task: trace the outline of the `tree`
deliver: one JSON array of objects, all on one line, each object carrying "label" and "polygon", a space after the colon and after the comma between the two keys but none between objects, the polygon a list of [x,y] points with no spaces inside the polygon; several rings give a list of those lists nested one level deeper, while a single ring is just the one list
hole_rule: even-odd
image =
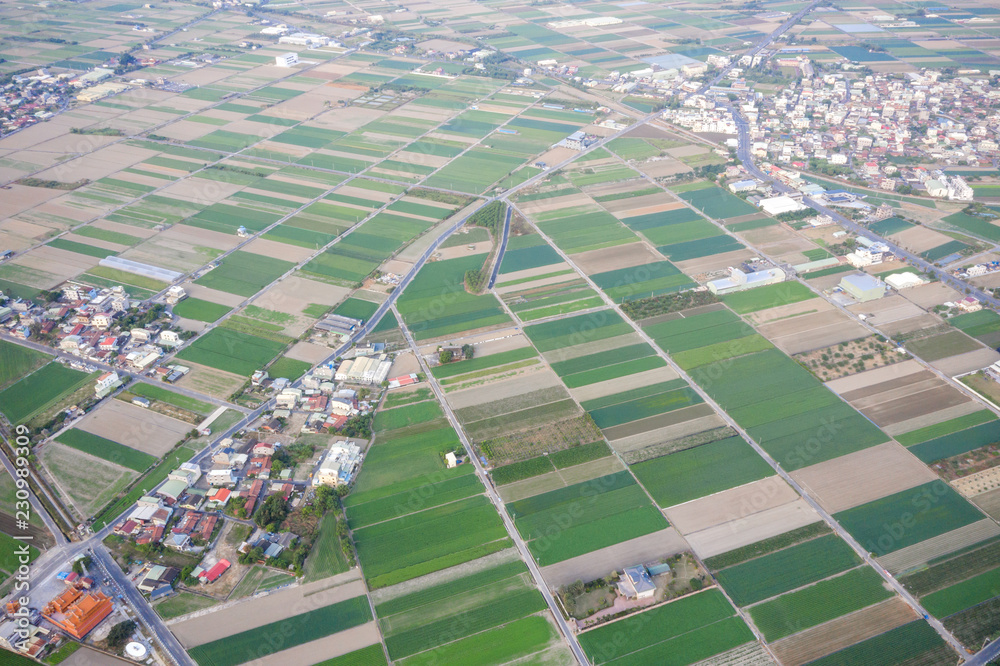
[{"label": "tree", "polygon": [[470,344],[466,344],[462,346],[462,352],[463,356],[467,361],[473,358],[475,353],[475,349],[474,345]]},{"label": "tree", "polygon": [[131,620],[126,620],[113,626],[108,635],[107,640],[109,647],[116,649],[120,648],[125,644],[135,631],[136,623]]},{"label": "tree", "polygon": [[258,526],[265,527],[270,531],[274,531],[284,520],[288,513],[288,509],[284,499],[279,493],[268,497],[255,515],[254,519]]},{"label": "tree", "polygon": [[442,350],[439,354],[439,363],[444,364],[450,363],[453,359],[453,355],[452,351],[448,350]]},{"label": "tree", "polygon": [[72,566],[73,572],[81,576],[86,575],[86,571],[85,569],[91,562],[91,558],[88,556],[84,556],[74,561]]}]

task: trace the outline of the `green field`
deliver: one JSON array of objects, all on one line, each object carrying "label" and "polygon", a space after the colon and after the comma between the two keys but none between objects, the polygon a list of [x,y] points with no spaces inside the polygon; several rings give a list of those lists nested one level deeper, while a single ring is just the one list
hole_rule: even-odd
[{"label": "green field", "polygon": [[868,551],[881,556],[985,518],[980,512],[943,481],[933,481],[836,514],[835,518]]},{"label": "green field", "polygon": [[894,666],[898,664],[942,664],[955,662],[954,652],[931,626],[921,619],[901,626],[841,650],[810,663],[811,666],[854,666],[861,663],[867,666]]},{"label": "green field", "polygon": [[406,324],[418,341],[496,325],[510,322],[493,293],[474,295],[465,291],[464,280],[467,271],[480,270],[487,256],[481,254],[425,264],[416,277],[397,302],[397,307]]},{"label": "green field", "polygon": [[737,605],[744,606],[781,594],[839,573],[860,564],[861,561],[847,543],[835,535],[826,535],[717,572],[716,578]]},{"label": "green field", "polygon": [[285,649],[292,648],[365,623],[372,619],[370,608],[366,596],[361,596],[303,613],[259,627],[191,648],[188,653],[201,666],[233,666],[265,657]]},{"label": "green field", "polygon": [[[509,546],[510,542],[496,512],[485,497],[480,495],[357,530],[353,534],[358,554],[370,589],[391,585],[468,561]],[[399,547],[400,542],[408,545],[404,550]]]},{"label": "green field", "polygon": [[633,465],[632,468],[639,480],[660,507],[668,507],[767,477],[773,474],[769,465],[740,437],[730,437]]},{"label": "green field", "polygon": [[286,378],[292,380],[299,378],[312,367],[311,363],[282,356],[268,367],[267,370],[271,378]]},{"label": "green field", "polygon": [[662,516],[651,504],[646,496],[627,470],[510,503],[507,507],[519,532],[540,565],[544,566],[668,527]]},{"label": "green field", "polygon": [[1000,442],[1000,421],[992,420],[991,421],[932,439],[910,446],[909,450],[922,461],[928,464],[947,458],[964,454],[979,448]]},{"label": "green field", "polygon": [[350,652],[346,654],[319,662],[316,666],[386,666],[387,662],[383,648],[380,642],[376,644]]},{"label": "green field", "polygon": [[984,409],[976,412],[944,421],[939,423],[895,436],[896,440],[905,446],[910,446],[948,435],[978,425],[997,419],[996,415],[989,410]]},{"label": "green field", "polygon": [[132,394],[148,398],[152,400],[158,400],[201,415],[207,416],[216,410],[216,406],[175,392],[161,386],[140,382],[136,382],[127,389]]},{"label": "green field", "polygon": [[558,635],[553,626],[541,616],[534,615],[514,621],[500,627],[479,633],[415,655],[398,662],[406,666],[437,666],[442,663],[451,666],[476,666],[480,664],[505,664],[539,651],[558,640]]},{"label": "green field", "polygon": [[592,410],[589,413],[597,426],[604,429],[672,411],[703,402],[700,396],[691,388],[687,386]]},{"label": "green field", "polygon": [[196,283],[214,289],[247,297],[252,296],[286,272],[294,267],[294,263],[243,251],[235,251],[224,259],[219,267],[213,269],[198,279]]},{"label": "green field", "polygon": [[[0,532],[0,570],[12,573],[16,571],[21,563],[16,553],[22,542],[5,533]],[[39,556],[39,550],[28,543],[30,561],[32,561]]]},{"label": "green field", "polygon": [[772,641],[833,619],[868,606],[893,596],[884,586],[884,582],[877,572],[868,567],[862,567],[795,592],[791,592],[776,599],[749,608],[751,618],[767,640]]},{"label": "green field", "polygon": [[[722,593],[714,589],[685,597],[580,634],[578,638],[581,646],[594,664],[614,663],[679,664],[692,663],[752,640],[754,636],[742,621],[735,617],[737,624],[733,626],[726,622],[736,613]],[[697,630],[718,625],[725,631],[700,634]],[[692,640],[678,640],[687,637]]]},{"label": "green field", "polygon": [[325,514],[322,519],[318,535],[314,544],[307,557],[303,569],[305,582],[311,582],[323,579],[348,570],[349,566],[340,543],[337,533],[338,515],[332,511]]},{"label": "green field", "polygon": [[536,357],[537,355],[534,349],[529,346],[486,356],[476,357],[472,359],[457,361],[431,368],[431,372],[434,377],[441,379],[501,366]]},{"label": "green field", "polygon": [[993,569],[921,598],[921,603],[930,614],[942,619],[1000,595],[1000,569]]},{"label": "green field", "polygon": [[192,344],[177,354],[176,358],[189,361],[233,373],[248,376],[268,363],[284,350],[285,344],[273,341],[238,331],[220,327],[214,329],[196,339]]},{"label": "green field", "polygon": [[618,336],[632,332],[631,326],[612,310],[604,310],[598,312],[564,318],[557,321],[524,327],[525,333],[539,351],[544,352]]},{"label": "green field", "polygon": [[436,401],[427,401],[411,405],[388,410],[379,411],[374,419],[373,429],[376,433],[403,428],[408,426],[427,422],[442,417],[443,413],[440,407]]},{"label": "green field", "polygon": [[744,314],[815,298],[816,294],[800,282],[790,281],[765,286],[724,296],[723,301],[737,313]]},{"label": "green field", "polygon": [[176,315],[180,317],[206,322],[213,322],[232,311],[230,307],[212,302],[190,297],[172,307],[172,312]]},{"label": "green field", "polygon": [[156,458],[143,452],[82,430],[72,428],[61,433],[55,440],[70,447],[127,468],[142,472],[156,462]]},{"label": "green field", "polygon": [[12,424],[23,423],[60,399],[78,389],[90,379],[89,374],[71,369],[59,363],[49,363],[11,385],[0,393],[0,410]]},{"label": "green field", "polygon": [[50,359],[49,355],[0,339],[0,387],[4,387],[14,381],[26,376]]},{"label": "green field", "polygon": [[483,492],[483,487],[471,466],[465,466],[460,470],[450,471],[448,476],[435,481],[428,480],[416,489],[402,488],[399,492],[365,502],[351,505],[347,513],[350,529],[357,529],[383,521],[395,519],[420,510],[466,498]]}]

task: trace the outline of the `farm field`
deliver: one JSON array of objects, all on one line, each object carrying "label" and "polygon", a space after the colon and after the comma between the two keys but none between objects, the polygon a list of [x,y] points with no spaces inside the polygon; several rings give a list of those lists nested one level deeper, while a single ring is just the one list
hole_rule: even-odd
[{"label": "farm field", "polygon": [[954,654],[937,632],[924,621],[918,620],[901,626],[810,663],[816,666],[848,666],[852,664],[863,663],[875,666],[890,666],[904,660],[909,660],[913,663],[949,663],[955,659]]},{"label": "farm field", "polygon": [[[364,569],[370,589],[387,586],[471,560],[508,547],[510,543],[499,517],[484,496],[476,496],[360,529],[353,533],[359,559]],[[409,544],[405,552],[396,547],[400,541]]]},{"label": "farm field", "polygon": [[248,376],[268,363],[283,351],[286,344],[235,330],[219,327],[198,338],[189,346],[177,354],[177,358],[241,375]]},{"label": "farm field", "polygon": [[153,456],[117,443],[108,439],[77,429],[70,429],[59,435],[56,440],[68,446],[113,463],[141,472],[151,466],[157,460]]},{"label": "farm field", "polygon": [[198,279],[196,283],[213,289],[246,297],[252,296],[295,265],[291,262],[243,251],[236,251],[224,259],[219,267],[213,269]]},{"label": "farm field", "polygon": [[[519,532],[540,565],[545,566],[623,541],[666,528],[666,521],[650,502],[629,472],[623,471],[616,474],[602,477],[510,503],[506,506]],[[575,517],[571,526],[559,530],[559,521],[564,520],[567,515]]]},{"label": "farm field", "polygon": [[232,310],[224,305],[200,299],[189,297],[172,307],[172,311],[177,316],[204,322],[214,322]]},{"label": "farm field", "polygon": [[[882,556],[946,532],[972,523],[982,518],[982,514],[943,481],[933,481],[836,514],[835,518],[869,551]],[[887,521],[898,522],[905,521],[906,529],[894,531],[902,533],[897,536],[887,533],[884,527]]]},{"label": "farm field", "polygon": [[52,362],[46,365],[10,385],[0,393],[0,411],[13,423],[24,423],[62,398],[72,393],[90,380],[92,375],[71,369],[64,365]]},{"label": "farm field", "polygon": [[659,506],[665,508],[772,475],[772,470],[741,437],[730,437],[634,464],[631,469]]},{"label": "farm field", "polygon": [[[590,630],[579,635],[580,645],[595,664],[614,663],[638,664],[659,663],[688,664],[702,660],[753,640],[753,634],[741,619],[734,617],[734,610],[718,590],[713,589],[687,596],[644,612],[630,616],[618,622]],[[614,637],[624,631],[633,638],[629,641],[616,641]]]},{"label": "farm field", "polygon": [[525,333],[539,351],[544,353],[553,350],[592,342],[626,334],[632,331],[631,327],[614,312],[609,310],[563,318],[557,321],[524,327]]},{"label": "farm field", "polygon": [[50,357],[43,353],[0,339],[0,388],[4,388],[13,382],[30,374],[47,361]]}]

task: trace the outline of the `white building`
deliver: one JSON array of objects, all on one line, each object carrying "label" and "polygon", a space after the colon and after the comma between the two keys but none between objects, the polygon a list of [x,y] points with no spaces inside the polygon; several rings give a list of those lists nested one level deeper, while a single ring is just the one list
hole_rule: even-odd
[{"label": "white building", "polygon": [[313,486],[325,485],[333,487],[350,483],[361,464],[362,458],[360,447],[348,440],[342,440],[334,444],[326,454],[315,473],[312,482]]},{"label": "white building", "polygon": [[275,57],[275,64],[280,67],[289,68],[299,63],[298,53],[289,52],[276,56]]},{"label": "white building", "polygon": [[709,281],[707,285],[711,293],[721,295],[782,282],[785,278],[785,274],[782,269],[776,267],[754,272],[748,273],[736,268],[729,268],[730,277]]},{"label": "white building", "polygon": [[919,286],[928,282],[912,272],[903,272],[890,275],[885,278],[885,283],[897,290]]},{"label": "white building", "polygon": [[867,247],[859,247],[855,250],[847,255],[846,258],[851,265],[858,268],[879,264],[891,259],[893,256],[889,247],[885,243],[877,242]]},{"label": "white building", "polygon": [[165,297],[167,303],[171,305],[175,305],[187,297],[187,293],[181,286],[171,286],[167,291]]},{"label": "white building", "polygon": [[781,214],[803,210],[808,207],[788,196],[783,195],[760,200],[758,205],[766,212],[772,216],[776,216]]},{"label": "white building", "polygon": [[116,371],[103,373],[96,381],[95,386],[95,393],[97,397],[102,398],[121,385],[122,381]]},{"label": "white building", "polygon": [[326,46],[329,42],[329,38],[325,36],[313,33],[296,32],[291,34],[285,35],[279,38],[279,43],[306,46],[312,48]]}]

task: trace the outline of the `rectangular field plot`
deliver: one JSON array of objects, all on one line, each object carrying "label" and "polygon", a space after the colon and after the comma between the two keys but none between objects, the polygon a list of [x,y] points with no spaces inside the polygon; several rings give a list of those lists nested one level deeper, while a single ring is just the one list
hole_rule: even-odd
[{"label": "rectangular field plot", "polygon": [[946,483],[939,480],[897,493],[864,505],[835,514],[836,518],[865,549],[882,556],[977,521],[983,518],[982,514]]},{"label": "rectangular field plot", "polygon": [[198,279],[196,283],[210,288],[247,297],[252,296],[295,265],[291,262],[237,250],[224,259],[219,267],[213,269]]},{"label": "rectangular field plot", "polygon": [[265,365],[279,355],[285,348],[285,343],[277,342],[238,331],[220,327],[212,330],[197,339],[189,346],[177,354],[177,358],[241,375],[248,376]]},{"label": "rectangular field plot", "polygon": [[124,446],[113,441],[78,429],[69,429],[60,434],[55,440],[65,445],[127,468],[142,472],[156,462],[156,458],[146,453]]},{"label": "rectangular field plot", "polygon": [[0,340],[0,387],[4,387],[16,380],[26,376],[52,358],[47,354],[6,341]]},{"label": "rectangular field plot", "polygon": [[750,614],[754,622],[768,641],[773,641],[806,628],[814,626],[868,606],[893,596],[885,587],[882,578],[870,567],[862,567],[795,592],[788,593],[776,599],[750,607]]},{"label": "rectangular field plot", "polygon": [[569,254],[636,241],[637,238],[633,232],[621,224],[615,217],[601,209],[592,210],[587,207],[579,210],[573,209],[567,214],[549,219],[541,220],[537,223],[539,228],[554,241],[559,248]]},{"label": "rectangular field plot", "polygon": [[[734,617],[735,611],[722,594],[716,588],[688,596],[610,624],[579,634],[579,642],[594,664],[668,664],[682,665],[694,663],[753,640],[753,634],[740,618]],[[624,634],[629,640],[620,640]]]},{"label": "rectangular field plot", "polygon": [[632,332],[633,328],[611,309],[597,312],[563,318],[559,320],[525,327],[525,333],[539,351],[544,352],[606,339]]},{"label": "rectangular field plot", "polygon": [[770,476],[773,472],[770,467],[741,437],[732,437],[712,442],[633,465],[631,469],[659,506],[665,508]]},{"label": "rectangular field plot", "polygon": [[732,236],[722,235],[666,245],[657,246],[657,250],[673,261],[683,261],[745,249],[745,246]]},{"label": "rectangular field plot", "polygon": [[[370,589],[387,586],[475,559],[510,546],[510,541],[496,511],[484,496],[477,496],[357,530],[354,535],[359,559],[363,567]],[[407,549],[399,549],[399,543],[407,543]]]},{"label": "rectangular field plot", "polygon": [[921,603],[929,613],[939,618],[944,618],[991,599],[1000,594],[1000,569],[994,569],[975,576],[959,583],[921,598]]},{"label": "rectangular field plot", "polygon": [[367,597],[360,596],[297,615],[189,649],[190,656],[201,666],[233,666],[271,655],[279,651],[310,642],[370,621],[372,617]]},{"label": "rectangular field plot", "polygon": [[591,410],[589,412],[593,420],[600,428],[605,429],[701,403],[702,399],[691,387],[682,387]]},{"label": "rectangular field plot", "polygon": [[462,664],[485,663],[495,664],[512,663],[524,657],[545,651],[543,655],[538,655],[543,663],[549,663],[549,659],[563,659],[555,663],[569,663],[573,657],[548,648],[562,643],[554,626],[542,616],[532,615],[486,631],[446,644],[441,647],[420,653],[399,662],[405,666],[436,666],[440,664]]},{"label": "rectangular field plot", "polygon": [[[530,550],[540,565],[544,566],[668,527],[666,520],[651,504],[645,494],[628,471],[623,471],[511,503],[507,507],[522,537],[526,539]],[[560,523],[568,516],[572,516],[568,528]]]},{"label": "rectangular field plot", "polygon": [[979,448],[1000,442],[1000,421],[994,420],[914,445],[909,447],[910,451],[925,463],[930,464],[942,459],[964,454]]},{"label": "rectangular field plot", "polygon": [[60,399],[76,390],[89,380],[90,374],[73,370],[59,363],[50,363],[11,385],[0,393],[0,411],[13,423],[23,423]]},{"label": "rectangular field plot", "polygon": [[611,298],[618,302],[651,297],[667,293],[672,293],[696,285],[691,279],[684,275],[670,262],[662,261],[643,265],[615,270],[591,275],[591,279]]},{"label": "rectangular field plot", "polygon": [[213,322],[232,311],[230,307],[216,303],[195,298],[189,297],[172,307],[172,312],[179,317],[205,322]]},{"label": "rectangular field plot", "polygon": [[555,250],[536,234],[510,238],[501,265],[500,274],[511,273],[559,263],[563,260]]},{"label": "rectangular field plot", "polygon": [[464,287],[465,271],[481,269],[486,255],[474,255],[425,264],[418,274],[397,302],[397,307],[407,326],[418,341],[506,323],[510,321],[493,294],[474,295],[467,292]]},{"label": "rectangular field plot", "polygon": [[687,242],[721,235],[722,231],[710,223],[697,213],[686,207],[672,210],[629,217],[622,220],[631,230],[641,233],[655,245],[668,245]]},{"label": "rectangular field plot", "polygon": [[754,329],[728,310],[722,309],[654,324],[644,327],[645,332],[650,335],[659,346],[669,353],[673,354],[754,334]]},{"label": "rectangular field plot", "polygon": [[878,428],[825,387],[812,375],[782,352],[772,349],[697,367],[692,373],[692,379],[701,385],[759,443],[789,471],[830,459],[884,442],[888,439]]},{"label": "rectangular field plot", "polygon": [[733,293],[723,297],[723,301],[737,313],[744,314],[770,308],[816,298],[816,294],[803,284],[795,281],[789,281],[776,284],[768,285],[745,291]]},{"label": "rectangular field plot", "polygon": [[373,432],[378,433],[398,429],[434,420],[443,416],[441,409],[436,401],[425,401],[410,405],[387,410],[380,410],[376,415],[373,425]]},{"label": "rectangular field plot", "polygon": [[757,208],[717,186],[710,185],[707,187],[678,194],[678,196],[703,212],[706,216],[716,219],[724,219],[746,215],[758,212]]},{"label": "rectangular field plot", "polygon": [[397,597],[375,607],[391,660],[396,660],[490,629],[545,609],[546,603],[534,585],[523,562],[518,560],[484,571],[401,597]]},{"label": "rectangular field plot", "polygon": [[861,564],[861,560],[845,542],[835,535],[827,535],[717,572],[716,578],[737,605],[744,606],[790,591],[836,574]]},{"label": "rectangular field plot", "polygon": [[810,666],[852,666],[856,664],[864,664],[868,666],[890,666],[901,663],[951,663],[955,661],[955,654],[936,631],[926,622],[919,620],[901,626],[812,662]]}]

